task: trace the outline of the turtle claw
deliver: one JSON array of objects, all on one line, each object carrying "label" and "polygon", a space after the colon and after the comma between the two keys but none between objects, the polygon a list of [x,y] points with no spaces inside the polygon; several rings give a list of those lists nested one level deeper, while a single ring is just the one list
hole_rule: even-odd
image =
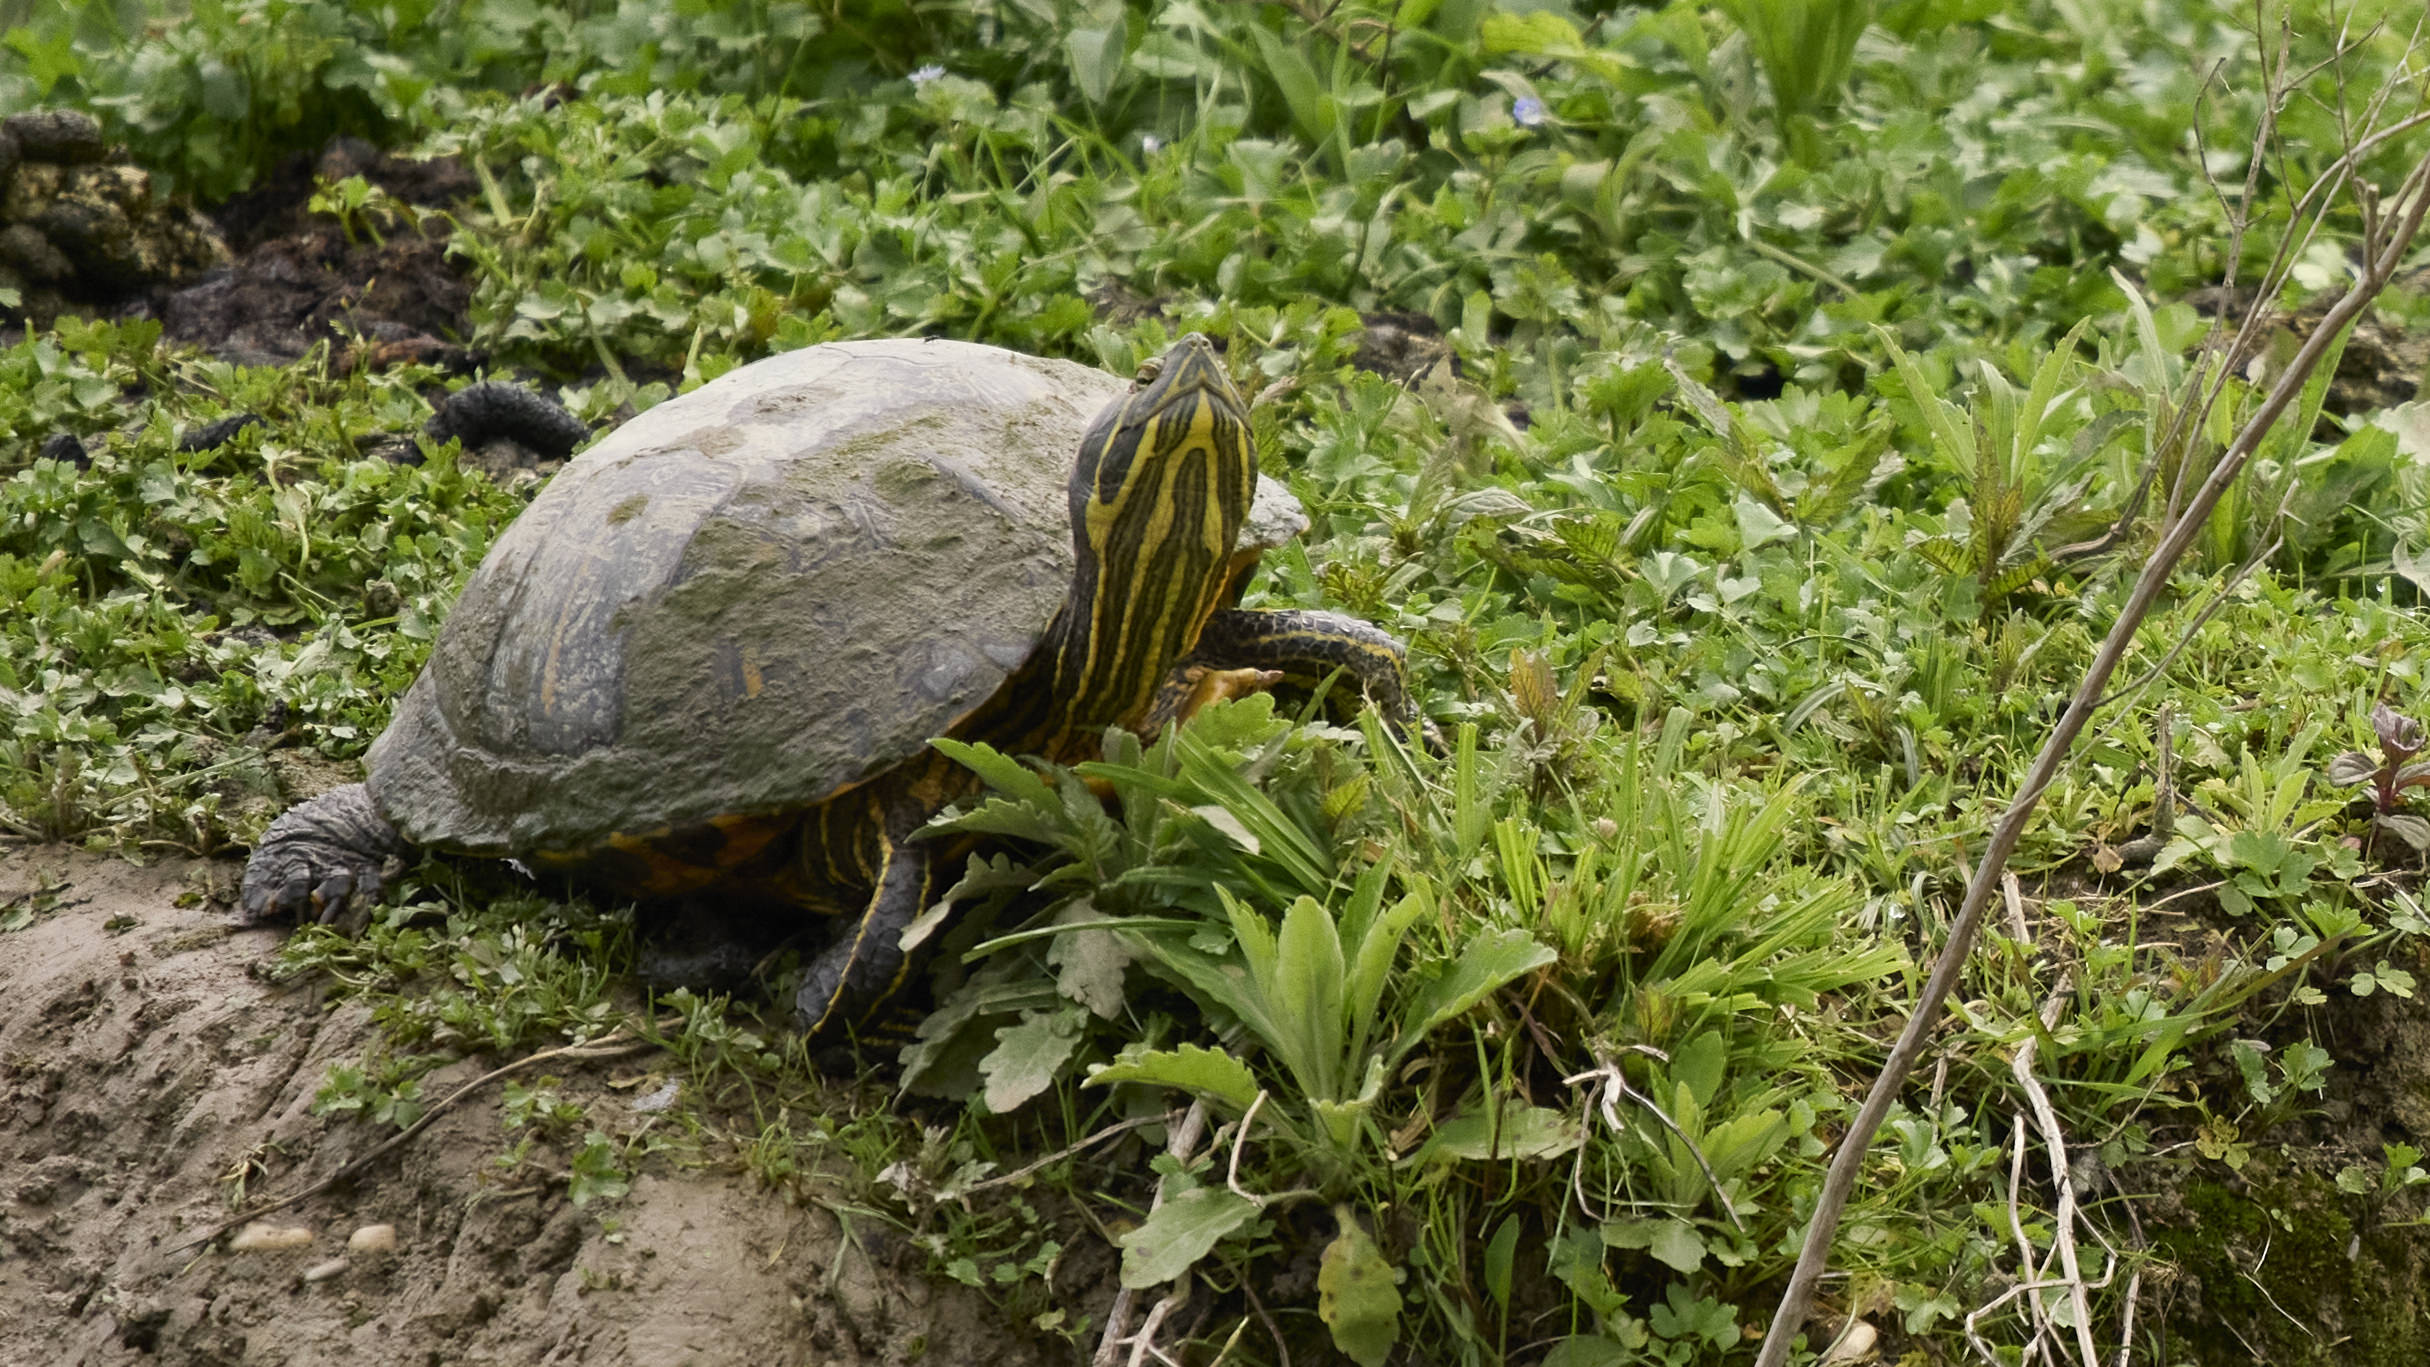
[{"label": "turtle claw", "polygon": [[349,908],[353,887],[353,880],[345,870],[339,870],[324,879],[311,890],[309,908],[314,924],[333,925]]},{"label": "turtle claw", "polygon": [[[299,921],[314,910],[312,880],[306,872],[298,871],[287,878],[275,882],[267,878],[246,877],[240,896],[240,915],[247,924]],[[254,869],[249,865],[247,872],[252,875]]]},{"label": "turtle claw", "polygon": [[310,909],[314,923],[331,927],[348,936],[358,935],[368,923],[372,909],[377,906],[383,887],[382,870],[378,866],[339,867],[329,873],[310,891]]},{"label": "turtle claw", "polygon": [[332,868],[301,868],[276,884],[248,879],[240,900],[241,916],[246,923],[292,922],[330,926],[348,934],[359,933],[382,890],[383,881],[379,867],[342,865]]}]

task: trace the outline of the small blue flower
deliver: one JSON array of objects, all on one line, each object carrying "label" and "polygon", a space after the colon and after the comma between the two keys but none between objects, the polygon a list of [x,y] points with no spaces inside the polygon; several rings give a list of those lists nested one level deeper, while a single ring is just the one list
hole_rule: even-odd
[{"label": "small blue flower", "polygon": [[920,66],[909,74],[908,79],[915,89],[921,88],[943,77],[947,74],[943,66],[935,64]]},{"label": "small blue flower", "polygon": [[1514,122],[1525,128],[1533,128],[1541,125],[1546,117],[1546,108],[1540,100],[1532,96],[1520,96],[1513,102],[1511,113]]}]

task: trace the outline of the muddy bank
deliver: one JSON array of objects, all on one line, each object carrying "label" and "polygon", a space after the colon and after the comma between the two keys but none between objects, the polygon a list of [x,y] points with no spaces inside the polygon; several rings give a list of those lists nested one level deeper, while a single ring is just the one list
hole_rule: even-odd
[{"label": "muddy bank", "polygon": [[[908,1251],[863,1219],[848,1238],[832,1214],[774,1198],[732,1168],[645,1161],[626,1196],[575,1207],[561,1173],[497,1163],[512,1140],[491,1087],[359,1178],[267,1221],[310,1233],[309,1242],[252,1252],[182,1247],[225,1220],[233,1206],[304,1188],[395,1132],[364,1119],[315,1117],[311,1102],[332,1068],[374,1052],[365,1010],[329,1002],[313,983],[279,986],[259,975],[278,933],[238,929],[209,902],[233,878],[233,864],[175,860],[144,868],[83,853],[40,847],[1,854],[0,951],[0,1363],[655,1363],[863,1364],[1048,1361],[973,1292],[928,1284]],[[665,1058],[647,1053],[553,1067],[565,1095],[640,1127],[632,1099],[651,1090]],[[500,1061],[473,1057],[426,1078],[425,1096],[439,1097]],[[395,1251],[348,1252],[350,1235],[378,1223],[394,1226]]]}]

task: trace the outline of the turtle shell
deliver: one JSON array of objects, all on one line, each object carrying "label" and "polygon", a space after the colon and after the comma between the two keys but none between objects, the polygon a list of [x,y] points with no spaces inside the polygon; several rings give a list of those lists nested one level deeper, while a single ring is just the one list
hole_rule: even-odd
[{"label": "turtle shell", "polygon": [[[951,341],[897,340],[828,344],[759,361],[640,415],[570,463],[499,538],[459,598],[425,667],[370,753],[368,783],[379,809],[411,842],[481,854],[581,852],[617,833],[810,806],[909,759],[989,697],[1031,652],[1066,593],[1073,566],[1066,483],[1087,425],[1127,384],[1084,366]],[[1306,523],[1288,492],[1265,480],[1241,549],[1285,541]]]}]

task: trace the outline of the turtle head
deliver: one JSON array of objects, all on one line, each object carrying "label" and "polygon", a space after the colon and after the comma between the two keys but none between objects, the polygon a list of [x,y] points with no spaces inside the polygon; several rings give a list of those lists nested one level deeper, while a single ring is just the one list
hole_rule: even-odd
[{"label": "turtle head", "polygon": [[1247,423],[1247,407],[1207,338],[1194,332],[1183,337],[1165,355],[1142,366],[1132,392],[1106,407],[1087,430],[1069,487],[1075,536],[1093,544],[1101,558],[1110,550],[1107,533],[1127,521],[1181,511],[1226,514],[1235,534],[1255,494],[1256,458]]},{"label": "turtle head", "polygon": [[1068,486],[1078,570],[1065,612],[1066,700],[1076,724],[1128,723],[1141,715],[1170,665],[1187,651],[1227,590],[1226,568],[1256,489],[1256,459],[1246,405],[1205,337],[1191,333],[1143,371],[1135,390],[1111,403],[1089,428]]}]

